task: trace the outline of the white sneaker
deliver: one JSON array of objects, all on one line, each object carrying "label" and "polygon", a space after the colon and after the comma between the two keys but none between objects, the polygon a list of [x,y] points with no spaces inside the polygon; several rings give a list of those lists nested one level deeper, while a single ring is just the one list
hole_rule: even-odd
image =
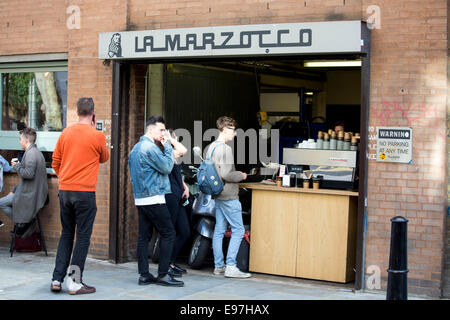
[{"label": "white sneaker", "polygon": [[247,278],[251,277],[251,274],[240,271],[235,265],[227,265],[225,269],[225,277],[238,278]]},{"label": "white sneaker", "polygon": [[223,275],[225,272],[225,266],[221,267],[215,267],[214,271],[214,275]]},{"label": "white sneaker", "polygon": [[71,276],[68,276],[67,279],[67,283],[66,285],[69,292],[76,292],[82,288],[84,286],[80,283],[78,283],[73,280]]}]

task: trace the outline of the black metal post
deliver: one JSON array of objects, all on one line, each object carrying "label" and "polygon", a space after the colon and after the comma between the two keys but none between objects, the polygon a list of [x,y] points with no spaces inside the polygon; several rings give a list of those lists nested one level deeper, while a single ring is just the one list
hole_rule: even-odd
[{"label": "black metal post", "polygon": [[407,219],[400,216],[398,216],[391,219],[391,232],[390,255],[389,260],[388,279],[386,300],[407,300],[407,275],[408,271],[407,266]]}]

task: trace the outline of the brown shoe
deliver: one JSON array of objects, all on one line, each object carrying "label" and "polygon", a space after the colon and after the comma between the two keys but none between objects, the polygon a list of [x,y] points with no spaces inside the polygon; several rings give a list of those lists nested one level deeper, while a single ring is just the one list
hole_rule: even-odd
[{"label": "brown shoe", "polygon": [[69,294],[74,295],[84,294],[88,294],[95,293],[96,291],[95,287],[88,286],[84,284],[83,285],[79,290],[75,291],[69,291]]},{"label": "brown shoe", "polygon": [[95,293],[95,289],[96,291],[95,287],[90,286],[86,284],[83,282],[81,282],[82,285],[90,289],[93,289]]}]

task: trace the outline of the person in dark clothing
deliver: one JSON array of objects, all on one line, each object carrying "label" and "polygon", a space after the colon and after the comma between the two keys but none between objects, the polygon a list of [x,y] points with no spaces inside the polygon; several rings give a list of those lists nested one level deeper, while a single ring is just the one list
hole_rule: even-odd
[{"label": "person in dark clothing", "polygon": [[[165,199],[165,194],[171,193],[169,175],[173,168],[173,152],[172,143],[167,137],[164,119],[160,116],[152,116],[147,120],[145,133],[129,154],[129,167],[133,190],[133,194],[139,217],[137,252],[138,259],[139,285],[146,285],[152,283],[168,286],[184,286],[184,282],[174,279],[170,272],[169,263],[172,253],[176,235]],[[156,278],[149,272],[148,257],[148,244],[154,226],[161,236],[160,249],[160,256],[158,270],[158,277]]]},{"label": "person in dark clothing", "polygon": [[[180,275],[187,272],[186,270],[178,266],[175,262],[179,252],[190,235],[189,221],[188,220],[185,208],[183,205],[189,197],[189,189],[183,180],[181,172],[181,165],[176,161],[188,151],[180,142],[177,143],[172,143],[174,159],[174,166],[169,176],[172,193],[167,194],[165,195],[166,201],[176,233],[176,238],[170,262],[170,268],[173,274],[177,274]],[[175,133],[172,129],[168,129],[171,136],[171,141],[176,142],[177,138]]]}]

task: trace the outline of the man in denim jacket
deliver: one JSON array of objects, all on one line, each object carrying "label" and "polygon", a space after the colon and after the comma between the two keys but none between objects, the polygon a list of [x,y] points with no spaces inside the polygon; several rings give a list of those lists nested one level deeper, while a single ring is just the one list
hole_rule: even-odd
[{"label": "man in denim jacket", "polygon": [[[138,284],[143,285],[154,283],[167,286],[184,286],[183,282],[174,279],[169,272],[169,261],[171,256],[176,235],[165,200],[165,194],[171,193],[169,175],[173,167],[173,149],[166,134],[165,122],[161,116],[151,116],[146,123],[146,133],[133,148],[129,155],[129,165],[135,203],[138,210],[139,222],[138,241],[137,248],[139,279]],[[158,273],[157,279],[149,273],[148,258],[148,244],[151,236],[153,225],[160,234],[160,253]]]}]

